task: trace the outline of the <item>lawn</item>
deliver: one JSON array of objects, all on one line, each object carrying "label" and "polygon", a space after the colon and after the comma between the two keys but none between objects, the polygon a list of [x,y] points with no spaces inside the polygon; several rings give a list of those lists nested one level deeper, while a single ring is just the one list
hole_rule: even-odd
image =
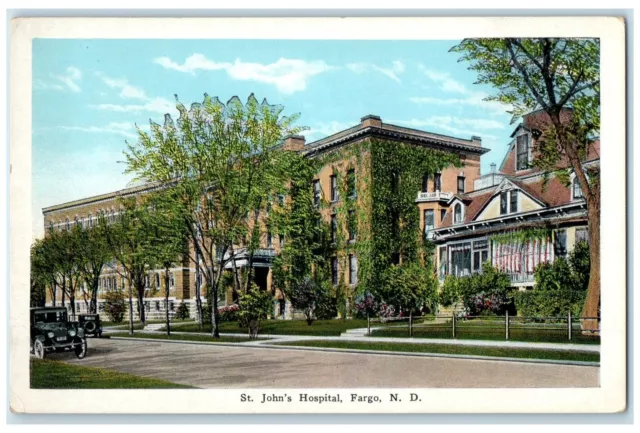
[{"label": "lawn", "polygon": [[[349,329],[358,328],[366,328],[367,324],[366,320],[354,319],[347,320],[336,319],[332,320],[318,320],[313,322],[310,326],[303,320],[271,320],[261,322],[260,328],[260,334],[287,335],[337,336]],[[246,329],[239,326],[237,322],[224,322],[220,324],[220,333],[247,333]],[[197,324],[188,325],[180,326],[179,332],[202,332]],[[204,332],[211,332],[211,324],[204,326]]]},{"label": "lawn", "polygon": [[214,344],[219,343],[240,343],[252,341],[248,337],[223,336],[219,339],[214,339],[208,335],[203,335],[195,334],[191,335],[187,334],[172,334],[170,337],[165,334],[155,333],[134,333],[133,336],[124,332],[108,334],[113,337],[130,338],[140,338],[177,341],[194,341],[205,342]]},{"label": "lawn", "polygon": [[[579,325],[575,324],[572,329],[572,341],[568,340],[567,324],[544,324],[534,323],[528,324],[514,323],[510,324],[509,339],[514,341],[595,344],[600,344],[600,337],[581,334]],[[504,318],[497,320],[473,320],[456,322],[456,339],[499,340],[506,340]],[[452,325],[450,321],[445,323],[416,323],[413,328],[413,337],[418,338],[452,339]],[[408,323],[392,325],[387,324],[384,329],[372,330],[372,336],[379,337],[408,337]]]},{"label": "lawn", "polygon": [[[128,318],[124,318],[126,319],[121,322],[117,323],[110,321],[102,321],[102,326],[105,327],[119,327],[117,328],[123,327],[128,328],[129,324]],[[183,320],[177,319],[171,319],[172,326],[174,324],[180,324],[185,323],[194,322],[194,319],[187,319]],[[166,320],[147,320],[145,324],[162,324],[166,323]],[[140,321],[134,321],[134,329],[142,329],[143,325]]]},{"label": "lawn", "polygon": [[281,343],[274,343],[274,345],[307,347],[330,348],[403,352],[439,354],[472,355],[479,356],[530,359],[600,362],[600,353],[553,350],[501,348],[465,346],[458,345],[436,344],[369,342],[338,341],[328,340],[306,341]]},{"label": "lawn", "polygon": [[31,359],[30,366],[30,372],[31,388],[36,389],[122,389],[145,388],[193,388],[189,386],[177,384],[162,380],[137,376],[105,369],[73,365],[58,361]]}]

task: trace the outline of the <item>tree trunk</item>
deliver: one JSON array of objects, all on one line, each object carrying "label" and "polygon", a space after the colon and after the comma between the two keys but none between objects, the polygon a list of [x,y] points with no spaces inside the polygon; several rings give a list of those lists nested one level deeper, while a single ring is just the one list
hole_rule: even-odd
[{"label": "tree trunk", "polygon": [[57,283],[54,278],[52,285],[51,296],[52,294],[52,306],[56,306],[57,287]]},{"label": "tree trunk", "polygon": [[165,301],[166,319],[166,323],[167,335],[170,336],[171,334],[170,324],[169,301],[169,285],[170,279],[169,272],[169,268],[167,265],[165,268]]},{"label": "tree trunk", "polygon": [[61,304],[64,308],[65,305],[66,289],[66,280],[65,276],[63,276],[62,281],[62,286],[61,284],[62,290]]},{"label": "tree trunk", "polygon": [[95,276],[92,283],[91,288],[90,310],[91,315],[92,314],[97,314],[97,298],[98,286],[99,276]]},{"label": "tree trunk", "polygon": [[211,308],[212,336],[214,338],[218,339],[220,338],[218,326],[219,325],[218,302],[218,293],[220,278],[224,269],[223,259],[221,260],[219,266],[218,274],[215,278],[212,274],[213,268],[208,269],[208,283],[211,282],[211,293],[212,297]]},{"label": "tree trunk", "polygon": [[133,292],[132,283],[130,280],[129,289],[129,334],[132,335],[134,334],[133,309]]},{"label": "tree trunk", "polygon": [[583,331],[594,332],[599,332],[600,283],[600,220],[599,203],[588,206],[589,234],[590,269],[589,282],[585,302],[582,313],[581,327]]},{"label": "tree trunk", "polygon": [[144,303],[144,287],[140,288],[139,286],[137,290],[137,295],[139,314],[139,318],[140,322],[144,325],[146,325],[146,311]]}]

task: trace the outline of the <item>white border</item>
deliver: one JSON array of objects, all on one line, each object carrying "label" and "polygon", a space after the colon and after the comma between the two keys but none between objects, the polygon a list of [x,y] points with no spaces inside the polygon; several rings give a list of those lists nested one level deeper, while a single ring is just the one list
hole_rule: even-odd
[{"label": "white border", "polygon": [[[192,18],[185,19],[103,18],[16,19],[11,22],[11,100],[10,249],[11,277],[10,338],[10,405],[13,412],[46,413],[384,413],[481,413],[490,412],[513,413],[604,413],[624,410],[626,402],[625,293],[626,279],[625,256],[625,215],[618,203],[625,203],[625,78],[624,23],[621,19],[597,17],[511,17],[507,18]],[[390,391],[405,393],[413,390],[359,390],[364,393],[385,396],[384,403],[373,405],[307,405],[295,403],[264,407],[240,403],[239,395],[249,390],[235,389],[172,390],[30,390],[29,385],[28,357],[29,251],[31,239],[31,211],[31,187],[31,38],[232,38],[239,39],[266,38],[273,39],[459,39],[465,37],[549,37],[601,37],[602,143],[602,237],[602,314],[601,387],[585,389],[423,389],[419,391],[423,402],[419,407],[389,403],[386,397]],[[291,393],[309,390],[287,389]]]}]

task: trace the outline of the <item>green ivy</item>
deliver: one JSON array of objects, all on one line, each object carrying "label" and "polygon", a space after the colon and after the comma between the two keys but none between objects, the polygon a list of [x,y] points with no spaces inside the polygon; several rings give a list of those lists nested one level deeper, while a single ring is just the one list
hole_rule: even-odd
[{"label": "green ivy", "polygon": [[552,229],[546,228],[538,228],[526,229],[527,228],[500,233],[490,236],[490,240],[495,244],[522,244],[528,241],[550,239],[552,235]]}]

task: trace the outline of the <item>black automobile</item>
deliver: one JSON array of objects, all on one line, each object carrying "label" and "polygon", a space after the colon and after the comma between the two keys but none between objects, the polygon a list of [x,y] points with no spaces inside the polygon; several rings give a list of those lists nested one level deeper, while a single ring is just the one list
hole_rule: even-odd
[{"label": "black automobile", "polygon": [[78,316],[79,326],[84,330],[84,334],[87,338],[88,336],[101,337],[102,335],[102,323],[99,314],[82,314]]},{"label": "black automobile", "polygon": [[78,359],[83,359],[87,353],[87,343],[83,329],[76,323],[69,321],[66,308],[62,307],[44,307],[40,308],[31,308],[30,312],[31,334],[31,350],[37,358],[43,359],[46,353],[55,351],[58,352],[72,350]]}]

